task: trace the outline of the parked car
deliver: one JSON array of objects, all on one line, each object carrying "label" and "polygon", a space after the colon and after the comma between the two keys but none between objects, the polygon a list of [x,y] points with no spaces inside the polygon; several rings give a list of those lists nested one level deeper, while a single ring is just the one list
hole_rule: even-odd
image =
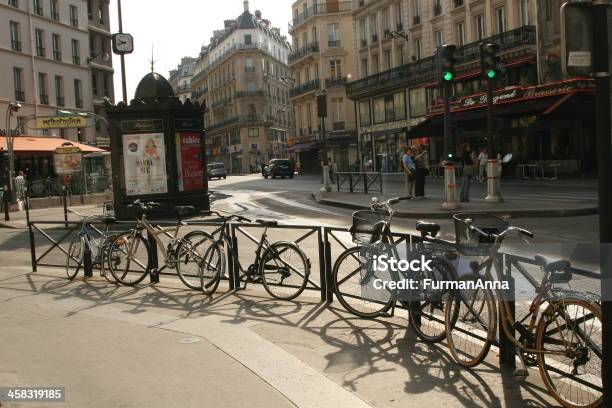
[{"label": "parked car", "polygon": [[267,166],[264,167],[263,172],[263,177],[267,179],[268,177],[275,178],[279,176],[283,178],[287,176],[290,178],[293,178],[295,170],[294,164],[291,160],[285,159],[272,159]]},{"label": "parked car", "polygon": [[223,163],[214,163],[212,164],[208,164],[207,169],[207,175],[209,180],[214,179],[212,178],[222,179],[220,178],[226,179],[227,175],[226,170]]}]

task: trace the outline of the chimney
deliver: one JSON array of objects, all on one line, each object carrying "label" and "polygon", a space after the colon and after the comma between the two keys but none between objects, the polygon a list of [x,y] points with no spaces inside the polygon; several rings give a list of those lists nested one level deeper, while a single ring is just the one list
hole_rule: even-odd
[{"label": "chimney", "polygon": [[231,27],[232,24],[234,20],[224,20],[224,26],[226,29],[230,27]]},{"label": "chimney", "polygon": [[245,12],[249,12],[249,2],[248,0],[244,0],[244,10]]},{"label": "chimney", "polygon": [[256,10],[255,13],[256,18],[260,19],[262,18],[262,14],[260,10]]}]

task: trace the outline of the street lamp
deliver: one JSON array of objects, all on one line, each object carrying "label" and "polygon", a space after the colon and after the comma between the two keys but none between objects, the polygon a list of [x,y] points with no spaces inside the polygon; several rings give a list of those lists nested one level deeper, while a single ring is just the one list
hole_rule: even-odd
[{"label": "street lamp", "polygon": [[15,203],[14,174],[15,171],[14,166],[14,153],[13,138],[10,123],[10,119],[14,112],[18,112],[22,105],[18,102],[9,102],[6,113],[6,134],[8,155],[9,167],[9,188],[10,192],[11,202]]}]

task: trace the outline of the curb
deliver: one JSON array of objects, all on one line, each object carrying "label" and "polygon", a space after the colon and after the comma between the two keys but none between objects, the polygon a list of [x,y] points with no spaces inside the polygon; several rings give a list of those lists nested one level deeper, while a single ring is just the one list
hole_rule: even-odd
[{"label": "curb", "polygon": [[[459,211],[466,213],[472,212],[477,213],[485,212],[515,218],[531,218],[536,217],[547,218],[570,217],[592,215],[600,213],[598,207],[582,207],[573,209],[562,208],[544,209],[519,209],[513,210],[505,209],[495,210],[497,209],[486,210],[480,209],[476,210],[472,210],[464,208],[457,210],[445,210],[439,209],[435,211],[417,211],[413,212],[404,210],[397,210],[394,214],[395,217],[404,218],[415,218],[446,219]],[[369,209],[370,207],[366,205],[362,205],[348,202],[322,198],[315,193],[311,193],[313,200],[320,204],[349,209],[358,210]]]}]

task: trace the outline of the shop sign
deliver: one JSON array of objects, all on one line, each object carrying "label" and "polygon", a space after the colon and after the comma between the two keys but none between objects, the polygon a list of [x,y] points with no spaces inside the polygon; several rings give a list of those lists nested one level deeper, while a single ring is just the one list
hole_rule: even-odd
[{"label": "shop sign", "polygon": [[159,131],[163,130],[163,119],[146,119],[142,120],[137,120],[121,121],[121,128],[123,132],[132,132],[155,131]]},{"label": "shop sign", "polygon": [[36,129],[49,129],[72,128],[80,128],[87,127],[87,118],[80,116],[51,116],[47,117],[36,117]]},{"label": "shop sign", "polygon": [[396,130],[400,131],[408,126],[408,121],[404,120],[389,122],[385,123],[362,127],[361,129],[361,133],[371,133]]},{"label": "shop sign", "polygon": [[123,153],[125,185],[127,195],[163,194],[168,192],[167,184],[164,133],[145,133],[143,134],[123,134]]},{"label": "shop sign", "polygon": [[56,173],[62,175],[79,173],[81,172],[82,152],[80,148],[76,146],[61,146],[63,147],[56,148],[54,152],[54,169]]},{"label": "shop sign", "polygon": [[180,192],[192,191],[196,191],[204,189],[204,172],[202,152],[201,134],[198,132],[177,132],[175,137],[176,141],[177,167],[179,175],[178,186]]}]

